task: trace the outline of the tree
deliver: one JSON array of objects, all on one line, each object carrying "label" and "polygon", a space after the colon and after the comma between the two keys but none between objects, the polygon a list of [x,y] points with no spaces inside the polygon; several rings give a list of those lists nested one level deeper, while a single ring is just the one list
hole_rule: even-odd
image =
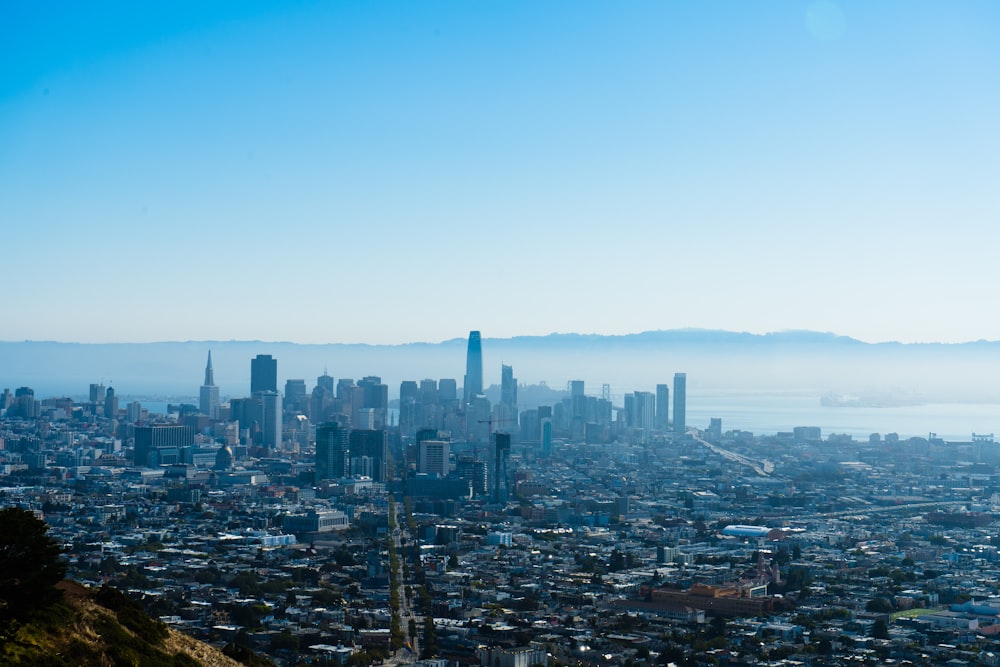
[{"label": "tree", "polygon": [[893,610],[892,602],[885,598],[877,597],[869,601],[866,605],[866,611],[877,613],[891,613]]},{"label": "tree", "polygon": [[424,632],[422,644],[422,658],[432,658],[438,655],[438,644],[434,624],[434,620],[432,616],[427,616],[424,620]]},{"label": "tree", "polygon": [[61,548],[54,540],[46,535],[48,528],[46,523],[27,510],[15,507],[0,509],[0,620],[15,618],[30,610],[42,607],[60,598],[61,594],[54,586],[64,578],[66,568],[60,557]]},{"label": "tree", "polygon": [[872,637],[876,639],[889,639],[888,625],[885,619],[879,617],[874,623],[872,631]]}]

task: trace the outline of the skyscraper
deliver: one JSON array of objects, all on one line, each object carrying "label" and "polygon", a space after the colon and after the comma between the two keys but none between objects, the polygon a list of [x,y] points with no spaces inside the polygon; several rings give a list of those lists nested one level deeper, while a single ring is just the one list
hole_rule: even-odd
[{"label": "skyscraper", "polygon": [[315,479],[317,483],[325,480],[338,479],[346,476],[349,472],[349,430],[346,426],[336,422],[328,422],[317,427],[316,440],[316,456]]},{"label": "skyscraper", "polygon": [[509,434],[505,433],[494,433],[494,478],[493,501],[500,504],[506,504],[509,494],[508,477],[507,473],[511,439]]},{"label": "skyscraper", "polygon": [[665,431],[668,427],[669,421],[669,388],[667,384],[656,384],[656,426],[657,430]]},{"label": "skyscraper", "polygon": [[309,396],[304,379],[287,379],[285,386],[283,400],[283,411],[289,414],[304,414],[308,413],[309,405]]},{"label": "skyscraper", "polygon": [[264,391],[277,392],[277,361],[270,355],[266,355],[258,354],[255,358],[251,360],[251,394]]},{"label": "skyscraper", "polygon": [[209,350],[203,385],[200,388],[200,403],[199,408],[201,413],[212,419],[218,419],[219,415],[219,391],[218,387],[214,385],[214,374],[212,362],[211,351]]},{"label": "skyscraper", "polygon": [[376,482],[388,482],[388,432],[382,429],[367,429],[355,430],[351,429],[349,437],[349,451],[351,474],[368,474]]},{"label": "skyscraper", "polygon": [[108,387],[106,393],[104,407],[104,416],[108,419],[113,419],[117,418],[119,406],[119,400],[115,394],[115,390],[111,387]]},{"label": "skyscraper", "polygon": [[483,369],[480,331],[470,331],[468,342],[466,372],[464,379],[464,404],[470,404],[476,396],[483,393]]},{"label": "skyscraper", "polygon": [[517,381],[514,377],[512,367],[507,365],[502,365],[500,405],[499,422],[504,425],[505,430],[514,432],[518,421],[517,392]]},{"label": "skyscraper", "polygon": [[655,407],[656,403],[654,393],[638,391],[634,393],[634,404],[633,426],[647,432],[652,431],[655,423]]},{"label": "skyscraper", "polygon": [[674,433],[683,434],[686,429],[686,373],[675,373],[674,377],[673,396],[673,410],[674,414],[673,427]]},{"label": "skyscraper", "polygon": [[261,391],[254,394],[254,398],[257,402],[258,408],[259,423],[261,431],[261,444],[272,450],[279,449],[282,443],[282,395],[275,391]]}]

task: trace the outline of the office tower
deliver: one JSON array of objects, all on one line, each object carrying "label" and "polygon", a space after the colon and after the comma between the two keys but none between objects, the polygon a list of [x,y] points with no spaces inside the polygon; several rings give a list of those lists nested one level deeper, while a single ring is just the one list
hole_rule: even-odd
[{"label": "office tower", "polygon": [[432,379],[423,379],[420,383],[420,402],[425,405],[437,405],[439,401],[439,393],[437,380]]},{"label": "office tower", "polygon": [[473,398],[472,402],[466,406],[466,439],[470,442],[485,442],[489,439],[494,421],[491,414],[491,404],[488,398],[481,394]]},{"label": "office tower", "polygon": [[458,400],[457,391],[457,381],[452,378],[441,378],[438,383],[438,399],[441,404],[452,403]]},{"label": "office tower", "polygon": [[376,376],[368,376],[363,378],[358,384],[363,390],[363,394],[361,407],[365,409],[369,409],[373,411],[374,421],[372,428],[380,429],[386,425],[386,419],[388,412],[388,386],[382,383],[381,378]]},{"label": "office tower", "polygon": [[327,422],[317,427],[316,434],[316,451],[315,482],[317,483],[327,480],[333,480],[345,477],[349,474],[349,430],[345,425],[335,422]]},{"label": "office tower", "polygon": [[323,376],[318,376],[316,382],[316,386],[322,388],[327,391],[332,395],[335,390],[334,379],[331,375],[330,377],[325,369]]},{"label": "office tower", "polygon": [[260,429],[260,444],[272,450],[279,449],[282,442],[282,395],[275,391],[261,391],[254,394],[257,405],[258,422]]},{"label": "office tower", "polygon": [[543,457],[551,457],[553,450],[552,421],[551,417],[545,417],[540,420],[540,428],[541,450]]},{"label": "office tower", "polygon": [[421,440],[418,458],[419,462],[418,473],[434,474],[443,477],[447,476],[449,470],[450,442],[443,440],[436,440],[427,439]]},{"label": "office tower", "polygon": [[673,398],[673,410],[674,414],[673,429],[675,433],[683,434],[686,429],[686,373],[675,373],[674,377]]},{"label": "office tower", "polygon": [[258,354],[255,358],[251,360],[251,394],[266,391],[277,392],[277,361],[270,355],[266,355]]},{"label": "office tower", "polygon": [[11,416],[21,417],[25,419],[32,419],[36,418],[40,415],[41,407],[40,401],[36,400],[34,396],[34,390],[29,387],[20,387],[15,390],[13,402],[8,409],[8,414]]},{"label": "office tower", "polygon": [[104,399],[105,393],[105,388],[103,384],[90,383],[89,388],[89,402],[95,405]]},{"label": "office tower", "polygon": [[636,413],[635,404],[635,396],[632,392],[624,396],[623,401],[623,411],[625,415],[625,424],[629,427],[635,427],[635,417]]},{"label": "office tower", "polygon": [[506,433],[494,433],[494,480],[493,501],[500,504],[506,504],[509,494],[507,469],[510,451],[510,435]]},{"label": "office tower", "polygon": [[304,379],[287,379],[284,391],[283,402],[283,408],[286,414],[307,414],[309,407],[309,397]]},{"label": "office tower", "polygon": [[335,397],[333,379],[332,377],[325,374],[317,378],[317,383],[312,392],[310,399],[310,407],[309,414],[310,420],[314,423],[321,423],[329,420],[333,413]]},{"label": "office tower", "polygon": [[572,380],[570,383],[570,415],[573,420],[586,420],[587,414],[587,398],[585,395],[585,385],[583,380]]},{"label": "office tower", "polygon": [[419,416],[420,394],[417,381],[401,381],[399,393],[399,429],[401,437],[407,437],[414,433],[419,422]]},{"label": "office tower", "polygon": [[468,342],[466,372],[464,380],[463,404],[470,404],[475,397],[483,393],[483,372],[481,342],[480,331],[470,331]]},{"label": "office tower", "polygon": [[207,416],[211,419],[218,419],[220,402],[219,399],[219,389],[214,383],[214,374],[212,362],[211,351],[209,351],[205,371],[204,382],[200,389],[199,395],[200,403],[199,408],[201,413]]},{"label": "office tower", "polygon": [[656,384],[656,418],[655,422],[657,430],[667,430],[669,422],[669,388],[667,384]]},{"label": "office tower", "polygon": [[108,419],[116,419],[119,407],[119,400],[115,394],[113,387],[108,387],[105,398],[104,407],[104,416]]},{"label": "office tower", "polygon": [[426,440],[437,440],[441,439],[438,429],[425,427],[417,430],[414,437],[415,445],[414,449],[416,458],[416,469],[419,471],[422,465],[422,462],[420,458],[421,452],[421,443]]},{"label": "office tower", "polygon": [[350,397],[351,391],[355,386],[353,379],[346,378],[342,378],[336,382],[336,399],[349,399]]},{"label": "office tower", "polygon": [[529,409],[521,412],[519,417],[520,433],[521,442],[532,443],[539,441],[539,421],[537,409]]},{"label": "office tower", "polygon": [[487,462],[479,460],[470,456],[460,456],[456,465],[456,476],[460,479],[468,481],[472,489],[474,495],[481,496],[485,495],[489,489],[489,479]]},{"label": "office tower", "polygon": [[437,427],[439,424],[441,411],[439,397],[438,384],[436,380],[430,379],[423,379],[420,384],[420,394],[418,404],[417,417],[417,423],[422,426],[433,426]]},{"label": "office tower", "polygon": [[650,392],[634,392],[634,405],[635,415],[633,419],[633,426],[648,432],[653,430],[655,419],[655,395]]},{"label": "office tower", "polygon": [[179,462],[181,448],[194,446],[194,429],[188,426],[169,424],[154,424],[143,426],[136,426],[134,430],[134,465],[138,467],[155,467]]},{"label": "office tower", "polygon": [[388,482],[388,432],[382,429],[365,429],[363,430],[351,430],[349,437],[349,453],[351,474],[368,474],[375,482]]},{"label": "office tower", "polygon": [[514,431],[518,421],[517,394],[517,381],[514,377],[512,367],[507,365],[502,365],[501,380],[501,394],[500,398],[498,420],[503,426],[505,430]]},{"label": "office tower", "polygon": [[135,423],[141,421],[142,417],[142,410],[141,403],[137,401],[128,402],[126,409],[126,422],[131,423]]}]

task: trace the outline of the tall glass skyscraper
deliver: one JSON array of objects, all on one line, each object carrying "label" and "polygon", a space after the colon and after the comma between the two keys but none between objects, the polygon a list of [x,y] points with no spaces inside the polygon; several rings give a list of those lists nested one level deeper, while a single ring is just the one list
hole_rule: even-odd
[{"label": "tall glass skyscraper", "polygon": [[277,392],[277,361],[270,355],[258,354],[255,358],[251,360],[251,394],[263,391]]},{"label": "tall glass skyscraper", "polygon": [[675,433],[683,434],[686,430],[686,373],[675,373],[673,384],[673,411],[674,415],[673,428]]},{"label": "tall glass skyscraper", "polygon": [[514,377],[512,367],[508,365],[502,365],[501,380],[501,391],[500,404],[502,412],[499,416],[502,430],[509,432],[516,432],[516,428],[518,420],[517,391],[517,381]]},{"label": "tall glass skyscraper", "polygon": [[480,331],[470,331],[468,342],[466,372],[464,379],[464,403],[469,404],[478,395],[483,394],[483,368]]}]

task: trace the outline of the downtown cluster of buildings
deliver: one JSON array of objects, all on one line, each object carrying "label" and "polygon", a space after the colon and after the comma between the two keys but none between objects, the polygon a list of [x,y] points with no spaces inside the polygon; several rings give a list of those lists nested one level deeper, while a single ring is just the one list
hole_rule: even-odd
[{"label": "downtown cluster of buildings", "polygon": [[[409,642],[435,634],[432,667],[453,663],[521,667],[537,664],[817,665],[894,664],[1000,665],[1000,536],[994,520],[1000,500],[1000,450],[988,435],[962,443],[879,434],[861,442],[806,426],[774,435],[722,430],[721,418],[698,430],[685,424],[685,378],[625,397],[622,405],[611,407],[609,394],[587,395],[577,381],[548,404],[520,406],[512,367],[502,367],[499,400],[489,401],[483,386],[480,337],[472,332],[462,387],[450,379],[403,382],[397,404],[378,377],[335,381],[324,372],[310,392],[302,380],[288,380],[279,393],[276,360],[264,354],[252,359],[250,396],[220,401],[209,356],[198,405],[178,405],[163,415],[149,415],[140,404],[117,405],[114,389],[93,385],[87,400],[35,398],[28,388],[5,393],[0,406],[0,499],[39,511],[65,547],[73,576],[95,586],[107,581],[131,591],[158,617],[210,642],[244,641],[282,665],[369,662],[391,648],[397,613],[392,606],[392,550],[410,549],[411,558],[396,584],[422,613]],[[419,656],[400,651],[396,663],[415,662]]]}]

